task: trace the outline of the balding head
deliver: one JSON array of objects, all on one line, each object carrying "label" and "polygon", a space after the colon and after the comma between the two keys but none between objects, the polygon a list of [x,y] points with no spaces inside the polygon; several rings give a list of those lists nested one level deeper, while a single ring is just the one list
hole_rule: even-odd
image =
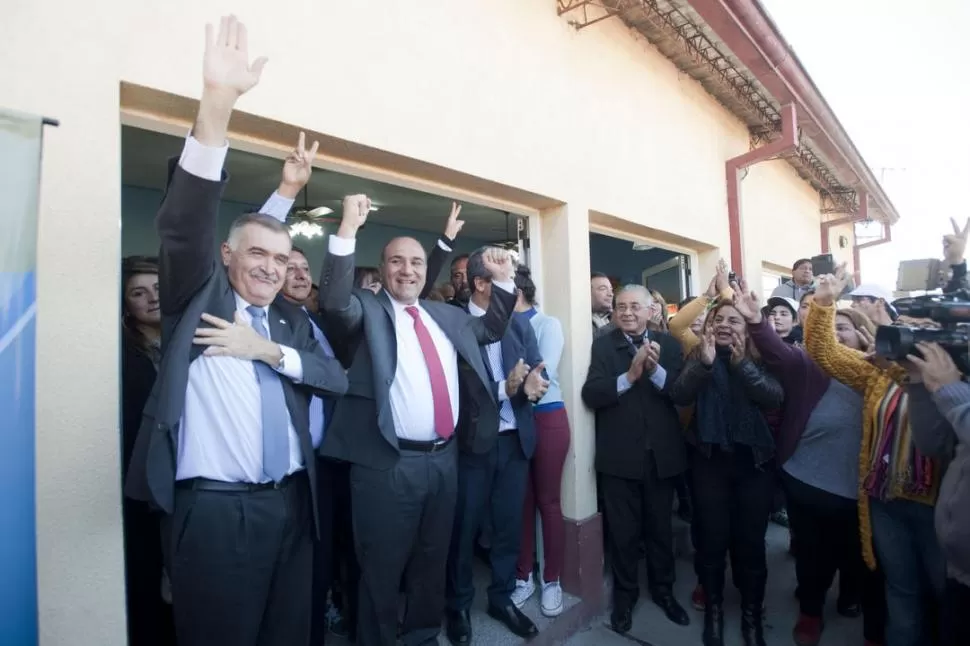
[{"label": "balding head", "polygon": [[393,299],[408,305],[415,303],[426,282],[426,255],[424,249],[416,239],[409,237],[399,237],[393,239],[386,244],[382,252],[380,270],[383,285]]}]

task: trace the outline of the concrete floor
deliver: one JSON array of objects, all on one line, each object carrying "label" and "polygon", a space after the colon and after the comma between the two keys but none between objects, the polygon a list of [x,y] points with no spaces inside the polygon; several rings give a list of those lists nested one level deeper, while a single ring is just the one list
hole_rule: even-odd
[{"label": "concrete floor", "polygon": [[[597,618],[589,626],[564,643],[568,646],[668,646],[700,646],[703,615],[689,606],[690,594],[696,582],[691,562],[686,559],[679,559],[675,595],[691,616],[691,626],[680,627],[667,620],[660,609],[651,602],[645,587],[633,616],[633,629],[625,635],[620,635],[609,629],[609,613]],[[790,632],[798,616],[798,605],[794,595],[795,582],[794,561],[787,553],[788,541],[788,530],[770,523],[767,535],[769,575],[766,598],[766,641],[769,646],[790,646],[794,643]],[[836,582],[827,600],[824,631],[820,646],[863,646],[862,619],[846,619],[837,614],[835,609],[837,586]],[[740,646],[739,599],[737,591],[730,583],[728,572],[725,593],[726,626],[726,646]]]},{"label": "concrete floor", "polygon": [[[596,618],[588,625],[563,643],[567,646],[699,646],[703,615],[690,607],[690,594],[695,584],[692,563],[689,558],[679,558],[678,563],[678,576],[674,594],[691,616],[691,625],[684,628],[671,623],[651,601],[645,587],[633,616],[633,629],[625,635],[620,635],[609,629],[609,613]],[[788,555],[788,531],[770,523],[767,535],[769,576],[766,603],[767,607],[766,636],[768,646],[792,646],[791,631],[798,614],[798,606],[794,596],[795,579],[793,559]],[[476,562],[476,598],[473,609],[474,644],[485,646],[508,646],[523,644],[522,640],[510,634],[503,626],[486,615],[484,591],[489,581],[488,567]],[[837,582],[828,601],[822,646],[863,646],[862,619],[845,619],[835,612]],[[725,594],[726,624],[726,646],[740,646],[738,594],[731,584],[728,572]],[[541,632],[551,622],[539,612],[538,599],[535,595],[523,609],[536,623]],[[331,636],[327,642],[328,646],[346,646],[347,641]],[[567,610],[579,600],[566,595]],[[438,644],[445,646],[449,643],[442,632]],[[645,574],[641,578],[645,585]]]}]

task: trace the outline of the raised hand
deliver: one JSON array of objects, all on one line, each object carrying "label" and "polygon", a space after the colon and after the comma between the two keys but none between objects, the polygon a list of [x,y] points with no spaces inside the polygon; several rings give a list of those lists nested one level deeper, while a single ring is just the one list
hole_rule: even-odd
[{"label": "raised hand", "polygon": [[544,396],[548,389],[550,382],[542,376],[542,372],[544,368],[544,362],[539,362],[541,363],[531,370],[526,378],[524,388],[525,393],[529,400],[534,402],[540,399]]},{"label": "raised hand", "polygon": [[358,194],[344,197],[342,219],[337,235],[342,238],[354,238],[357,232],[365,223],[372,205],[370,200],[366,195]]},{"label": "raised hand", "polygon": [[716,356],[716,348],[715,337],[713,327],[708,327],[704,332],[700,340],[700,359],[703,364],[707,366],[712,366]]},{"label": "raised hand", "polygon": [[943,249],[945,259],[948,265],[957,265],[963,262],[967,243],[968,235],[970,232],[970,219],[969,217],[966,224],[961,230],[954,218],[950,218],[953,234],[944,235],[943,240]]},{"label": "raised hand", "polygon": [[844,266],[840,265],[842,269],[842,275],[824,274],[818,277],[818,280],[815,286],[815,302],[821,305],[828,306],[837,301],[842,292],[845,288],[846,279]]},{"label": "raised hand", "polygon": [[749,291],[746,281],[742,279],[739,284],[739,289],[734,295],[734,306],[749,324],[759,324],[763,318],[757,295],[753,291]]},{"label": "raised hand", "polygon": [[237,98],[248,91],[257,84],[268,58],[260,57],[250,63],[248,49],[248,36],[246,27],[233,15],[221,17],[218,34],[214,37],[212,24],[206,24],[206,41],[203,70],[204,86],[207,91],[215,91],[232,95]]},{"label": "raised hand", "polygon": [[511,254],[507,250],[496,247],[488,247],[483,254],[483,263],[493,280],[506,281],[514,280],[514,267]]},{"label": "raised hand", "polygon": [[865,328],[860,328],[856,330],[856,334],[859,340],[861,349],[864,352],[868,353],[870,349],[875,349],[875,339],[871,333]]},{"label": "raised hand", "polygon": [[518,391],[529,372],[530,368],[521,357],[516,364],[506,377],[506,393],[511,399]]},{"label": "raised hand", "polygon": [[301,131],[296,146],[285,159],[283,166],[281,184],[277,191],[283,198],[294,199],[308,182],[312,173],[312,164],[319,147],[319,142],[315,140],[312,147],[308,152],[305,147],[305,133]]},{"label": "raised hand", "polygon": [[746,341],[744,336],[735,331],[732,333],[731,354],[731,363],[735,365],[739,364],[745,357]]},{"label": "raised hand", "polygon": [[444,233],[445,237],[451,240],[455,240],[458,236],[465,223],[464,221],[458,219],[462,209],[462,205],[456,202],[453,202],[448,220],[447,221]]},{"label": "raised hand", "polygon": [[257,84],[267,59],[261,56],[250,64],[248,50],[248,37],[246,27],[233,16],[221,18],[218,34],[213,37],[213,27],[207,23],[203,71],[204,87],[195,124],[192,133],[196,140],[206,146],[220,147],[225,144],[231,114],[238,98]]}]

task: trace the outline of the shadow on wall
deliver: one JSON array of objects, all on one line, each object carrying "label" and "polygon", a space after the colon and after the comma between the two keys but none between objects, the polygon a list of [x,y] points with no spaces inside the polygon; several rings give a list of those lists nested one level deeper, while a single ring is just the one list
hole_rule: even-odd
[{"label": "shadow on wall", "polygon": [[[122,186],[122,256],[135,254],[154,255],[158,253],[158,239],[154,226],[154,218],[162,198],[162,191],[130,186]],[[382,248],[391,238],[399,236],[410,236],[415,238],[429,251],[436,242],[438,234],[375,223],[369,223],[361,233],[357,245],[357,264],[377,266]],[[325,255],[326,238],[322,236],[311,239],[296,237],[293,242],[306,252],[313,277],[316,282]],[[241,214],[257,210],[261,205],[246,204],[237,202],[222,201],[219,218],[220,237],[225,236],[232,221]],[[456,244],[455,253],[470,253],[484,244],[482,240],[459,238]],[[438,284],[449,280],[445,269],[437,279]],[[328,233],[337,230],[335,223],[326,227]],[[440,223],[443,228],[444,219],[439,217]]]}]

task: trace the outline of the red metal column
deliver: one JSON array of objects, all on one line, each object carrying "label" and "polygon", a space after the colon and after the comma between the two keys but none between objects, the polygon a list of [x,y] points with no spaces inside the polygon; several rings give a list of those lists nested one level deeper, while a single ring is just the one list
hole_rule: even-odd
[{"label": "red metal column", "polygon": [[731,265],[734,271],[741,271],[743,264],[743,255],[741,229],[740,190],[739,172],[743,169],[760,162],[772,159],[795,150],[798,145],[795,104],[786,104],[781,110],[782,126],[782,134],[779,139],[742,155],[729,159],[726,163],[727,197],[730,241],[731,249]]}]

